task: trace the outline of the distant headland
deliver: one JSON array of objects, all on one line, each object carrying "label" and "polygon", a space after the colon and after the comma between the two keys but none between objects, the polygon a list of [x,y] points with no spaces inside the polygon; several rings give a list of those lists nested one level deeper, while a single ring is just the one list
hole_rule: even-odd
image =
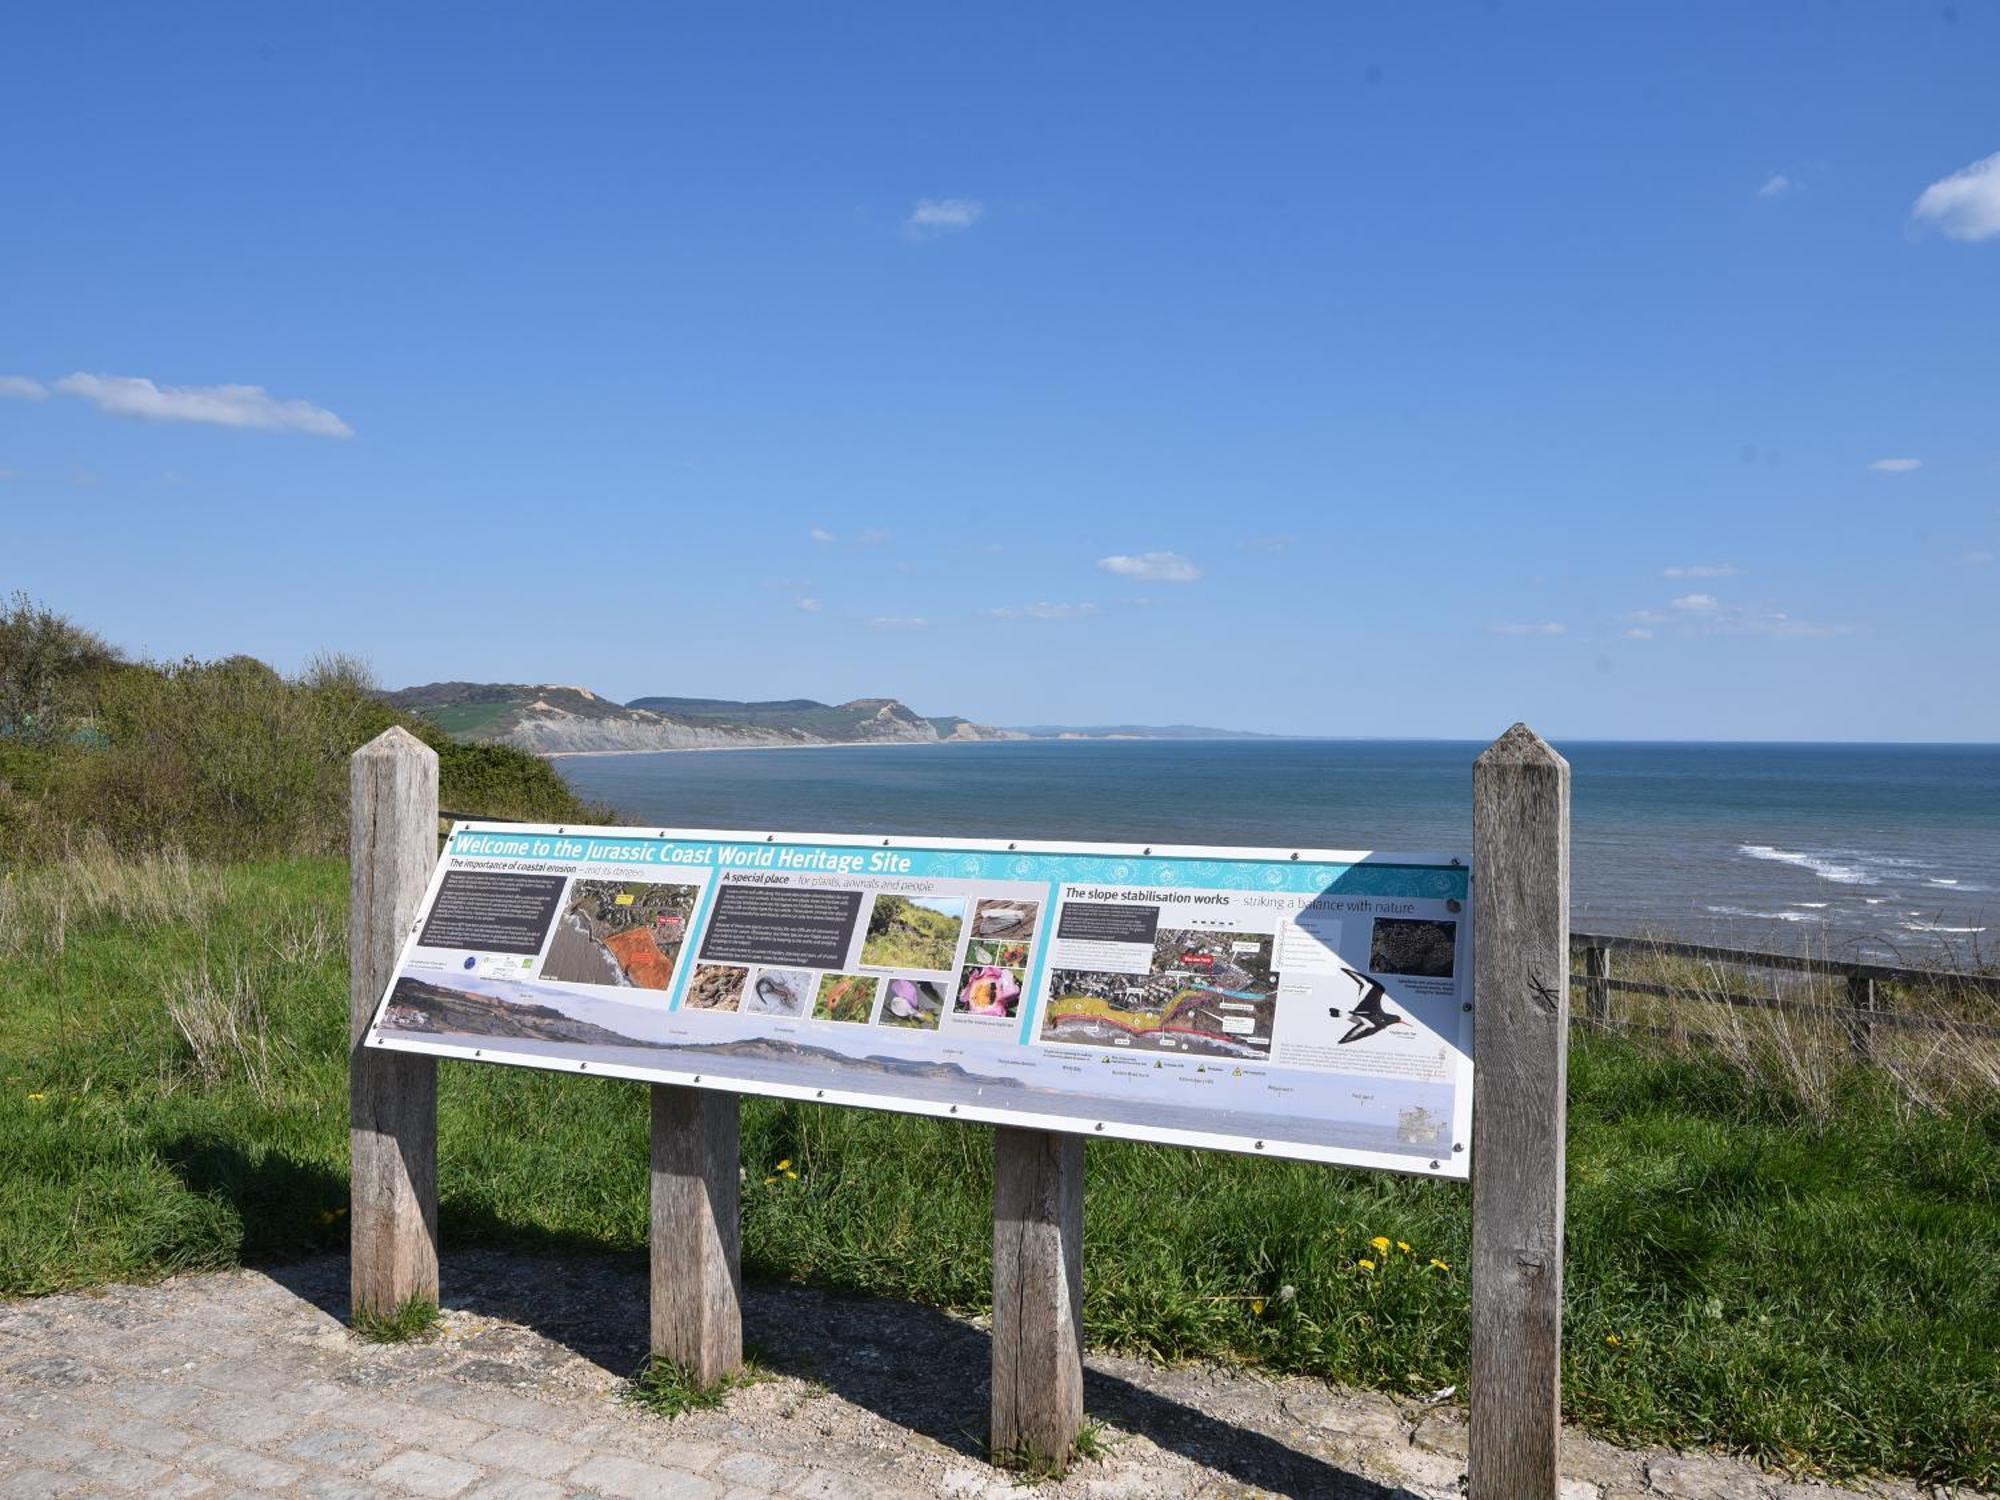
[{"label": "distant headland", "polygon": [[810,699],[754,701],[648,695],[622,703],[581,687],[570,685],[443,682],[411,687],[382,695],[394,707],[419,714],[462,741],[508,744],[544,756],[735,748],[772,748],[882,744],[933,744],[1008,740],[1263,739],[1246,732],[1186,725],[1041,725],[999,728],[952,715],[924,716],[895,698],[860,698],[834,705]]}]

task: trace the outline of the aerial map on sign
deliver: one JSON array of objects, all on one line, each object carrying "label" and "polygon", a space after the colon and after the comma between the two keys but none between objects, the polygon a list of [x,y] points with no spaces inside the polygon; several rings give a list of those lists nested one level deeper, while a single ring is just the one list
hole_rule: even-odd
[{"label": "aerial map on sign", "polygon": [[1471,938],[1464,857],[1018,843],[470,824],[455,829],[368,1039],[371,1046],[1445,1176],[1466,1176],[1471,1090]]}]

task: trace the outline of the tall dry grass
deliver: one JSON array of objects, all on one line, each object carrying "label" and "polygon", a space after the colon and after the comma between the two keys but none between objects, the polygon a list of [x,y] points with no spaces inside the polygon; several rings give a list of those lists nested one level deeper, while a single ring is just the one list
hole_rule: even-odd
[{"label": "tall dry grass", "polygon": [[111,921],[136,934],[151,934],[169,927],[198,933],[207,928],[224,899],[224,885],[219,870],[193,862],[183,850],[171,848],[142,853],[120,853],[101,832],[87,831],[72,836],[58,856],[43,863],[0,871],[0,958],[63,952],[69,931],[79,924]]},{"label": "tall dry grass", "polygon": [[[1666,1051],[1721,1059],[1749,1085],[1790,1098],[1814,1115],[1826,1116],[1837,1107],[1845,1081],[1863,1066],[1893,1081],[1893,1096],[1903,1108],[1934,1113],[1993,1097],[2000,1082],[2000,996],[1939,971],[1939,978],[1876,984],[1873,1016],[1854,1008],[1846,971],[1835,961],[1803,970],[1772,970],[1669,952],[1663,944],[1613,947],[1611,977],[1665,991],[1656,994],[1612,989],[1608,1028]],[[1573,984],[1573,1013],[1584,1025],[1607,1025],[1589,1018],[1585,983]]]}]

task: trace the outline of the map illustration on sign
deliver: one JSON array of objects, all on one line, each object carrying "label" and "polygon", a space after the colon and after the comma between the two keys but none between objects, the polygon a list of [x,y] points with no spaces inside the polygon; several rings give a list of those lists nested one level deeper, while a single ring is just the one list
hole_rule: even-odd
[{"label": "map illustration on sign", "polygon": [[880,838],[463,824],[454,831],[367,1041],[374,1046],[499,1062],[1446,1176],[1466,1176],[1471,1090],[1470,874],[1464,857]]}]

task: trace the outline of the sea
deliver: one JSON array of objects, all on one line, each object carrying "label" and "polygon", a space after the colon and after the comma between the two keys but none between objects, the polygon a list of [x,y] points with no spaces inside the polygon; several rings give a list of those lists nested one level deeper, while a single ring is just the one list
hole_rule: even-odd
[{"label": "sea", "polygon": [[[1558,743],[1573,771],[1572,925],[1577,931],[1667,936],[1786,953],[1954,966],[1984,964],[2000,953],[2000,746],[1581,742]],[[554,762],[581,796],[618,808],[619,821],[659,827],[1237,845],[1455,853],[1471,849],[1471,766],[1482,745],[1469,742],[1258,739],[1018,741],[572,756]]]}]

